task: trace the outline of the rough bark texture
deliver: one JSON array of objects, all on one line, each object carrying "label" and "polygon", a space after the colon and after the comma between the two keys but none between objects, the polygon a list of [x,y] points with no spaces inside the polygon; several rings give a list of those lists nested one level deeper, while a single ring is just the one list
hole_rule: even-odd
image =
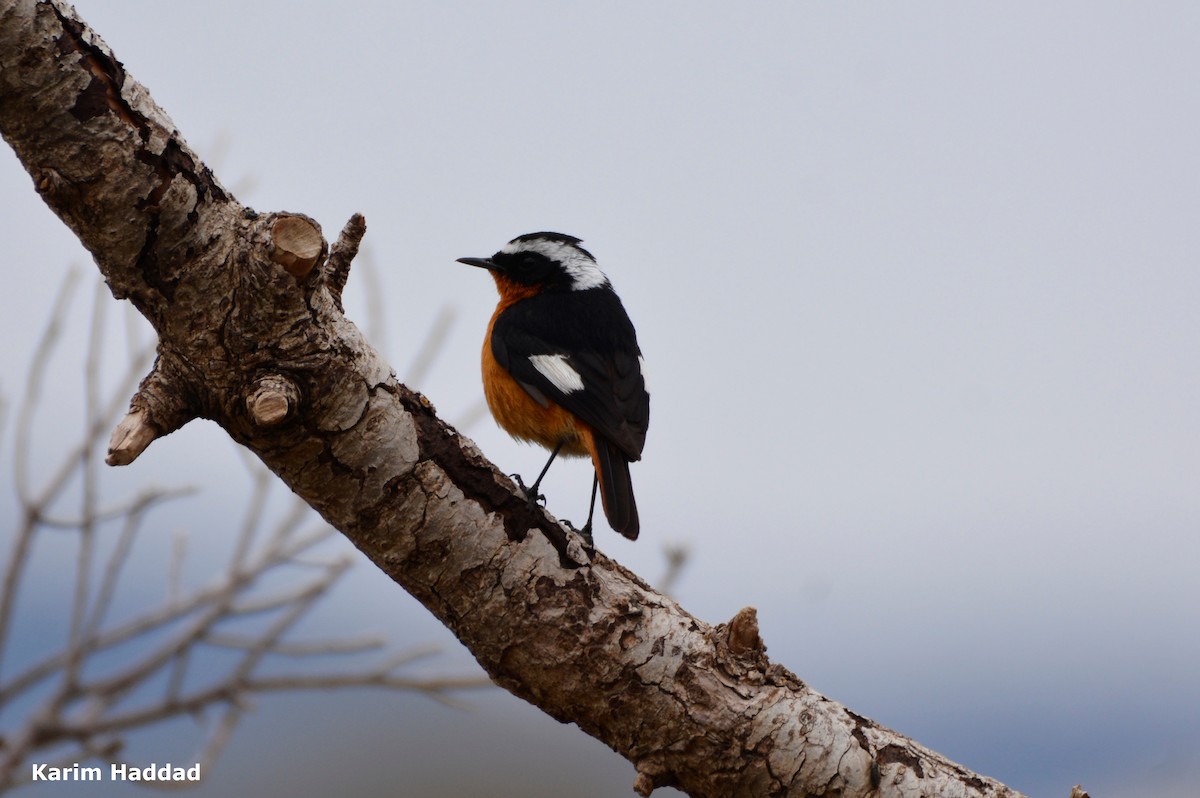
[{"label": "rough bark texture", "polygon": [[426,398],[402,385],[341,311],[341,290],[365,226],[355,216],[330,252],[315,222],[298,214],[258,213],[239,204],[190,150],[167,116],[67,4],[31,0],[0,0],[0,129],[31,175],[37,191],[91,252],[115,297],[129,299],[153,323],[160,341],[157,363],[131,402],[130,414],[113,435],[110,463],[129,463],[151,442],[196,417],[211,418],[254,453],[370,558],[455,632],[496,682],[564,722],[573,722],[636,764],[639,794],[670,783],[693,795],[1018,796],[808,689],[795,675],[767,660],[752,609],[721,626],[706,625],[528,504],[471,443],[441,421]]}]

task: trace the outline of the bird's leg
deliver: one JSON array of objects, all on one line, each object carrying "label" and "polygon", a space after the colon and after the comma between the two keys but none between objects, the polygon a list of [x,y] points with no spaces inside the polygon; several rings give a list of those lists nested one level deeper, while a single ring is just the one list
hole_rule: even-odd
[{"label": "bird's leg", "polygon": [[539,474],[532,486],[526,489],[526,494],[531,504],[536,503],[540,500],[544,502],[545,497],[538,492],[539,486],[559,452],[565,443],[565,441],[560,441],[552,451],[550,456],[545,465]]},{"label": "bird's leg", "polygon": [[597,492],[599,475],[597,471],[594,476],[589,509],[589,514],[586,523],[580,532],[587,540],[591,541],[592,537],[592,522]]},{"label": "bird's leg", "polygon": [[525,493],[531,507],[540,501],[544,501],[545,497],[538,492],[538,488],[547,471],[566,441],[559,442],[552,451],[550,457],[532,486],[526,487],[518,474],[511,475],[516,481],[520,489]]},{"label": "bird's leg", "polygon": [[562,518],[562,523],[581,536],[585,541],[589,548],[594,545],[592,531],[592,521],[598,485],[598,473],[594,477],[588,518],[585,524],[582,528],[577,528],[568,520]]}]

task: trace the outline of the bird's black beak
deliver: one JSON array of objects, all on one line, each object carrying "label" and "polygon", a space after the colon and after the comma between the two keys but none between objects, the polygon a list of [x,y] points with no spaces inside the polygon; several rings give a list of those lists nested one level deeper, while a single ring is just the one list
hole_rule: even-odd
[{"label": "bird's black beak", "polygon": [[490,270],[494,269],[496,264],[489,258],[466,257],[457,259],[457,262]]}]

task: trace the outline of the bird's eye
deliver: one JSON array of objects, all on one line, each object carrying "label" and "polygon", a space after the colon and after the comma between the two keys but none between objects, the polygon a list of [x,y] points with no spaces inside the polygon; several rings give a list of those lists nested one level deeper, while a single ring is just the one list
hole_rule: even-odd
[{"label": "bird's eye", "polygon": [[509,254],[505,253],[502,258],[497,258],[506,274],[512,279],[524,284],[532,285],[545,280],[548,276],[552,264],[545,256],[535,252],[518,252]]}]

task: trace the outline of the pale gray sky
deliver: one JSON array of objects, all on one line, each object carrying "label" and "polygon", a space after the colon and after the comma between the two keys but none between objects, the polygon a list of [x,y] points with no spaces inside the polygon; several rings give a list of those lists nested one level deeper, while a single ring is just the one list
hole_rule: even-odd
[{"label": "pale gray sky", "polygon": [[[1035,795],[1062,795],[1080,780],[1097,796],[1179,795],[1200,776],[1200,578],[1200,224],[1200,9],[1189,3],[632,4],[162,3],[80,1],[77,6],[241,200],[261,210],[299,210],[319,219],[329,237],[361,210],[387,313],[384,349],[401,373],[441,307],[458,313],[445,353],[420,388],[452,421],[479,401],[478,350],[495,291],[486,276],[453,260],[490,253],[517,234],[548,228],[582,237],[623,297],[645,350],[654,399],[645,459],[634,470],[643,534],[633,545],[601,528],[598,545],[651,579],[662,570],[661,543],[688,542],[694,555],[677,595],[696,615],[715,623],[754,604],[772,656],[828,695],[972,767]],[[32,336],[68,263],[91,264],[6,150],[0,154],[0,229],[11,279],[1,323],[0,390],[20,390]],[[512,751],[517,770],[543,776],[548,794],[566,794],[554,767],[565,762],[599,795],[625,794],[633,770],[576,731],[552,754],[566,730],[490,697],[472,717],[396,702],[406,738],[446,739],[485,766],[488,743],[515,726],[533,742]],[[159,442],[113,484],[190,481],[211,470],[210,496],[237,495],[239,485],[219,483],[233,455],[216,427],[202,424]],[[535,475],[544,453],[514,443],[485,419],[467,431],[502,469]],[[587,511],[587,465],[557,466],[545,486],[552,510],[573,519]],[[402,774],[425,773],[429,758],[415,741],[387,754]],[[390,625],[391,615],[347,600],[341,624]],[[251,722],[271,730],[305,710],[269,702]],[[363,569],[355,587],[377,607],[395,592]],[[235,737],[228,768],[252,766],[257,735]],[[312,699],[340,730],[355,726],[338,697]],[[367,285],[351,274],[350,316],[364,319]],[[390,735],[388,715],[369,702],[376,735]],[[404,619],[422,640],[439,634],[429,621]],[[203,495],[192,519],[169,520],[205,530]]]}]

